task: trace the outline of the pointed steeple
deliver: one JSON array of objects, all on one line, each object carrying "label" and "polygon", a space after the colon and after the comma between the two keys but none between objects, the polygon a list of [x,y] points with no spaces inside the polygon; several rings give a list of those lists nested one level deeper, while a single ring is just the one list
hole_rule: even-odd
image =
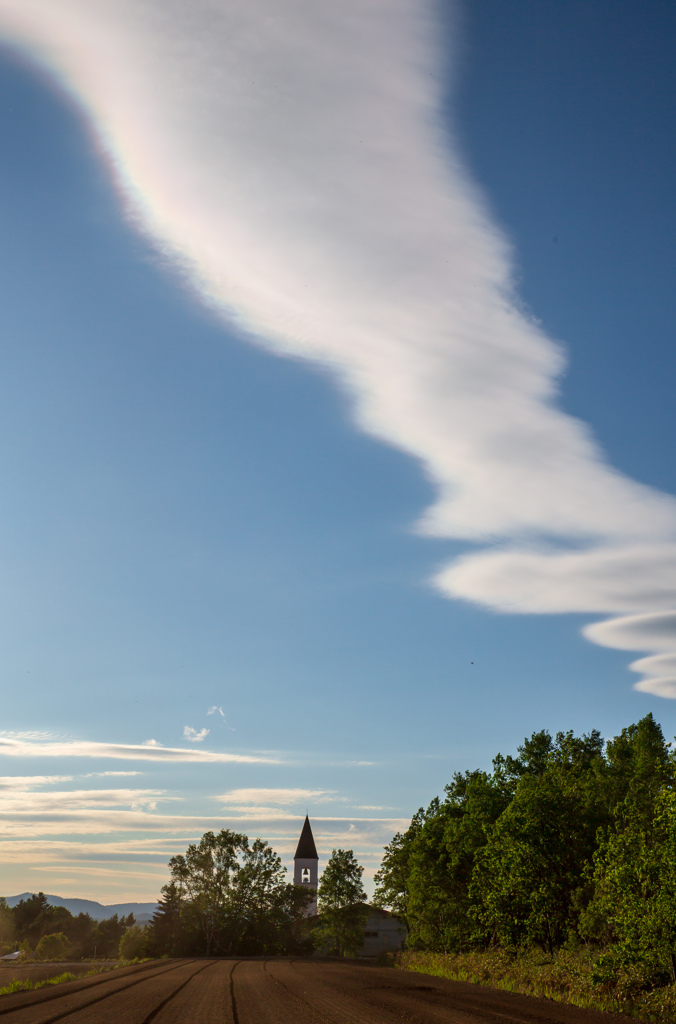
[{"label": "pointed steeple", "polygon": [[312,890],[312,898],[305,909],[305,916],[312,917],[317,914],[318,861],[318,855],[308,815],[306,816],[294,858],[294,884]]},{"label": "pointed steeple", "polygon": [[294,856],[294,860],[299,859],[317,860],[318,856],[314,839],[308,816],[306,815],[305,820],[296,851]]}]

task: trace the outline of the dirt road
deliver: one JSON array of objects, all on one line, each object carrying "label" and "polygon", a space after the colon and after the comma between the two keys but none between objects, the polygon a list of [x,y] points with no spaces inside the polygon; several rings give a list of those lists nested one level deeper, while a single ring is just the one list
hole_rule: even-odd
[{"label": "dirt road", "polygon": [[307,960],[189,960],[154,961],[48,989],[0,997],[0,1024],[50,1024],[59,1020],[69,1024],[274,1024],[487,1024],[628,1024],[628,1018],[582,1010],[555,1003],[426,976],[359,964],[330,963]]}]

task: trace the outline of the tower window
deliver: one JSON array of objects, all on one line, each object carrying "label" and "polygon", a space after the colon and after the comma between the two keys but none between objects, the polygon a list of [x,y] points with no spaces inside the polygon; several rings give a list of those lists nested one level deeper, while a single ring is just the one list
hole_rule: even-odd
[{"label": "tower window", "polygon": [[310,868],[302,868],[301,873],[301,883],[310,883],[311,879],[310,872]]}]

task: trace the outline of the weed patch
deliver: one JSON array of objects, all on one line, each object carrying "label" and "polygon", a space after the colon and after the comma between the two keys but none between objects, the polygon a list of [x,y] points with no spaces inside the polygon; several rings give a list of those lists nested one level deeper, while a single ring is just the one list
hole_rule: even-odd
[{"label": "weed patch", "polygon": [[0,995],[5,995],[23,991],[33,991],[48,986],[55,985],[74,980],[76,980],[76,975],[70,972],[65,972],[53,978],[36,981],[30,979],[18,980],[16,979],[0,989]]},{"label": "weed patch", "polygon": [[499,949],[477,952],[443,954],[428,952],[406,951],[392,955],[391,962],[395,968],[486,986],[574,1005],[581,1008],[619,1013],[662,1024],[676,1024],[676,986],[663,984],[661,977],[654,985],[639,964],[617,962],[610,967],[607,954],[585,950],[562,950],[550,957],[536,951],[514,953]]}]

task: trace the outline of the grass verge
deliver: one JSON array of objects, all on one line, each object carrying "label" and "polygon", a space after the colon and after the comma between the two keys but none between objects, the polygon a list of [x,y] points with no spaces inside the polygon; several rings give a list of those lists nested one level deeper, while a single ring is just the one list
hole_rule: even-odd
[{"label": "grass verge", "polygon": [[20,980],[16,979],[11,982],[7,985],[0,988],[0,995],[5,995],[23,991],[33,991],[48,986],[55,985],[74,980],[78,977],[70,972],[65,972],[53,978],[36,981],[29,979]]},{"label": "grass verge", "polygon": [[44,987],[56,985],[75,980],[81,980],[125,966],[146,961],[137,959],[133,960],[122,960],[111,965],[107,964],[95,967],[88,971],[77,975],[68,971],[51,978],[38,980],[28,979],[15,979],[5,986],[0,987],[0,996],[25,991],[34,991]]},{"label": "grass verge", "polygon": [[581,1008],[619,1013],[662,1024],[676,1024],[676,985],[649,988],[640,974],[629,967],[620,967],[610,975],[598,967],[603,960],[596,952],[562,950],[550,957],[534,951],[511,955],[502,949],[476,952],[443,954],[428,952],[404,951],[390,956],[395,968],[496,988],[511,992],[539,997],[574,1005]]}]

